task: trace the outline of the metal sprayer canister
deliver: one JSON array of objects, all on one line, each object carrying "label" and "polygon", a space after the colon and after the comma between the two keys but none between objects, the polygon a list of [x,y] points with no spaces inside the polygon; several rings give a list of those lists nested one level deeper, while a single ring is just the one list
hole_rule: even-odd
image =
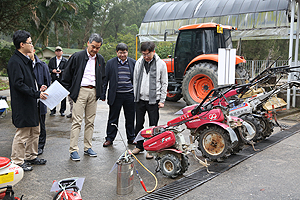
[{"label": "metal sprayer canister", "polygon": [[125,195],[130,193],[133,191],[134,167],[134,160],[130,157],[127,159],[121,159],[117,161],[117,194],[120,195]]}]

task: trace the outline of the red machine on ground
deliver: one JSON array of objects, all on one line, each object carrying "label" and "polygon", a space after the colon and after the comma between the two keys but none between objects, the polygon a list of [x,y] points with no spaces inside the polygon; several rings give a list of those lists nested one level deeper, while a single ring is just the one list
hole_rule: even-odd
[{"label": "red machine on ground", "polygon": [[[238,118],[229,116],[228,112],[229,108],[221,105],[213,105],[213,103],[223,97],[228,92],[238,86],[232,85],[234,86],[226,86],[212,89],[199,105],[190,106],[183,110],[184,114],[170,121],[165,125],[150,128],[142,130],[139,134],[145,138],[144,149],[153,154],[160,162],[160,169],[163,174],[169,177],[174,178],[184,173],[188,168],[189,163],[186,155],[191,152],[195,155],[195,141],[198,141],[198,148],[202,153],[202,155],[214,161],[218,161],[222,160],[231,154],[239,152],[243,148],[244,144],[249,143],[255,132],[249,124]],[[186,143],[180,125],[184,124],[190,131],[190,144]],[[202,164],[206,165],[208,164],[202,161]]]}]

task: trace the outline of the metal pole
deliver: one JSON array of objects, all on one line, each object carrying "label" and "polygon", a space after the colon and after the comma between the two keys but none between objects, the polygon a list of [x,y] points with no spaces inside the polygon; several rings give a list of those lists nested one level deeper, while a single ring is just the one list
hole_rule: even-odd
[{"label": "metal pole", "polygon": [[[293,46],[293,38],[294,26],[295,4],[295,0],[292,0],[291,5],[291,15],[290,32],[289,49],[289,57],[292,57]],[[287,109],[290,109],[290,88],[288,88],[287,91]],[[292,58],[289,60],[289,64],[291,67],[292,62]],[[289,74],[288,79],[289,82],[291,79],[291,74]]]},{"label": "metal pole", "polygon": [[[296,37],[295,55],[295,66],[299,65],[298,64],[298,57],[299,41],[299,31],[300,25],[299,16],[297,18],[297,22]],[[296,87],[293,87],[293,95],[292,106],[295,107],[296,107]],[[299,15],[300,11],[299,3],[298,2],[298,7],[297,14]],[[292,77],[293,81],[295,79],[294,76]],[[292,74],[293,75],[295,75],[294,71]]]},{"label": "metal pole", "polygon": [[255,76],[254,62],[252,59],[252,78],[256,77]]}]

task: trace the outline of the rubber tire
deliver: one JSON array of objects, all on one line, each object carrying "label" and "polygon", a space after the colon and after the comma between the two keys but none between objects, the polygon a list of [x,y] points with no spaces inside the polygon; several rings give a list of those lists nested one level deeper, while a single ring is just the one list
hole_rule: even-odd
[{"label": "rubber tire", "polygon": [[260,119],[261,126],[263,130],[262,131],[260,137],[261,140],[263,140],[270,136],[274,130],[274,128],[273,124],[269,118],[263,117],[258,119]]},{"label": "rubber tire", "polygon": [[[194,76],[199,75],[197,74],[202,74],[210,78],[214,87],[218,87],[217,82],[218,82],[217,73],[217,66],[211,63],[210,63],[204,62],[206,63],[199,63],[190,68],[185,75],[183,79],[182,86],[182,93],[184,100],[185,101],[187,105],[197,104],[201,102],[203,100],[198,98],[197,100],[192,98],[192,96],[189,92],[189,85]],[[210,90],[214,88],[210,88],[204,93],[209,93]]]},{"label": "rubber tire", "polygon": [[235,154],[239,152],[244,149],[245,144],[240,135],[238,128],[235,128],[234,131],[236,133],[238,140],[239,141],[234,144],[233,143],[231,147],[232,151],[231,154]]},{"label": "rubber tire", "polygon": [[168,88],[166,99],[168,101],[176,102],[182,98],[182,94],[180,93],[174,94],[170,94],[168,93],[169,89]]},{"label": "rubber tire", "polygon": [[[179,175],[180,175],[182,169],[181,168],[181,161],[176,155],[172,154],[164,154],[160,160],[160,167],[162,174],[170,178],[175,178]],[[169,166],[166,166],[167,165]],[[168,169],[169,168],[171,169]]]},{"label": "rubber tire", "polygon": [[182,154],[181,163],[181,169],[179,173],[181,175],[185,173],[188,169],[189,165],[190,165],[188,161],[188,157],[187,156]]},{"label": "rubber tire", "polygon": [[[189,84],[193,77],[199,74],[203,74],[209,77],[211,80],[214,88],[217,87],[218,87],[218,78],[217,73],[218,75],[218,68],[216,64],[211,63],[203,62],[205,63],[200,63],[196,64],[189,69],[186,73],[183,79],[182,84],[182,93],[184,100],[185,101],[187,105],[191,105],[200,103],[202,100],[198,98],[199,99],[193,99],[190,93],[189,92]],[[249,80],[249,75],[247,71],[241,66],[237,64],[235,72],[236,82],[238,84],[242,84],[246,83],[246,80]],[[214,89],[210,87],[208,91],[207,89],[207,93],[212,89]]]},{"label": "rubber tire", "polygon": [[[231,144],[228,133],[222,128],[216,125],[211,125],[213,126],[208,126],[203,130],[199,133],[198,142],[198,148],[202,153],[203,157],[208,158],[213,161],[216,161],[221,160],[226,158],[229,153],[230,155],[231,151],[230,144]],[[211,134],[216,134],[224,141],[217,143],[217,147],[222,148],[222,151],[215,153],[215,155],[211,152],[213,151],[212,149],[210,153],[206,150],[210,148],[210,147],[214,147],[210,142],[210,146],[204,147],[204,142],[206,137]],[[216,142],[215,139],[214,142]]]},{"label": "rubber tire", "polygon": [[260,123],[259,119],[255,118],[254,116],[250,114],[248,114],[238,117],[250,124],[255,131],[255,133],[254,137],[250,140],[255,142],[258,141],[261,136],[262,130],[263,132],[261,125],[260,127]]},{"label": "rubber tire", "polygon": [[248,81],[250,78],[249,73],[243,68],[244,67],[240,65],[236,65],[235,73],[236,83],[239,84],[245,84],[247,79]]}]

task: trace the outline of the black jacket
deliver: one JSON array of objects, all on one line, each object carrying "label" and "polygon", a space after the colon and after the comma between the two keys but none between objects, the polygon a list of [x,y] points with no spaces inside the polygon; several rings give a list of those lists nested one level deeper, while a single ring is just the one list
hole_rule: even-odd
[{"label": "black jacket", "polygon": [[62,76],[63,73],[66,66],[67,60],[66,58],[62,57],[62,59],[59,65],[59,69],[61,70],[61,74],[60,72],[59,77],[56,76],[56,73],[52,73],[53,69],[57,69],[57,65],[56,56],[52,58],[51,58],[48,65],[50,73],[51,73],[51,78],[53,83],[55,80],[59,80],[57,81],[61,82]]},{"label": "black jacket", "polygon": [[[15,52],[8,62],[7,72],[8,72],[11,99],[12,117],[13,124],[18,128],[29,127],[34,127],[39,125],[39,117],[37,104],[37,100],[40,96],[40,91],[36,87],[35,76],[33,70],[32,61],[17,50]],[[41,85],[38,85],[39,89]]]},{"label": "black jacket", "polygon": [[[87,49],[84,50],[79,52],[74,53],[70,58],[68,61],[63,74],[62,83],[65,88],[70,91],[70,96],[75,103],[77,100],[81,84],[82,79],[87,62],[89,58],[88,59]],[[105,77],[105,62],[103,56],[97,53],[96,58],[95,74],[96,76],[96,100],[98,100],[102,94],[103,88],[103,81]]]},{"label": "black jacket", "polygon": [[[38,84],[41,85],[45,85],[48,87],[50,86],[51,80],[51,79],[48,67],[46,63],[42,61],[35,55],[34,54],[35,58],[35,66],[33,70]],[[46,105],[39,101],[40,113],[42,115],[47,113],[47,109]]]},{"label": "black jacket", "polygon": [[[105,100],[106,96],[106,90],[109,83],[109,86],[107,102],[109,105],[113,105],[114,101],[115,101],[116,93],[118,85],[118,57],[116,57],[111,59],[107,62],[105,71],[106,75],[104,82],[103,92],[103,96],[101,96],[101,100]],[[135,62],[137,62],[133,59],[129,57],[127,58],[130,71],[130,76],[132,84],[133,84],[133,77]]]}]

